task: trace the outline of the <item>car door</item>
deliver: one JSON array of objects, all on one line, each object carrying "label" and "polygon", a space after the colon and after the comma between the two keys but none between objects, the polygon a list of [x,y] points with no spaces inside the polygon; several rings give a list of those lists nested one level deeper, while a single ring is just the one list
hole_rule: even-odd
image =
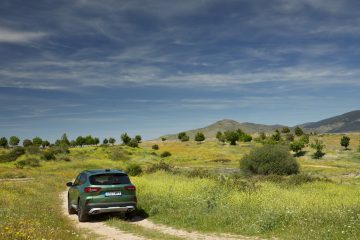
[{"label": "car door", "polygon": [[77,201],[79,194],[79,186],[81,174],[79,174],[76,178],[72,186],[70,187],[69,192],[70,199],[71,203],[74,207],[75,204],[75,206],[77,205]]}]

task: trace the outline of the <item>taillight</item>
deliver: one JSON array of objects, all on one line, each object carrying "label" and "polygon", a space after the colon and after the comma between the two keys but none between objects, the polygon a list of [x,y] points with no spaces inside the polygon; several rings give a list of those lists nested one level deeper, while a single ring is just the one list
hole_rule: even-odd
[{"label": "taillight", "polygon": [[85,187],[84,190],[84,192],[88,193],[97,192],[98,192],[102,189],[99,187]]},{"label": "taillight", "polygon": [[136,190],[136,187],[134,186],[125,186],[124,188],[125,190],[134,191]]}]

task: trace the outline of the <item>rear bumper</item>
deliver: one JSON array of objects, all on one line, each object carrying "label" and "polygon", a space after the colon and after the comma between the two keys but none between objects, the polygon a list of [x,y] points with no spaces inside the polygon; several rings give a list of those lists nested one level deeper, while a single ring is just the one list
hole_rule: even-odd
[{"label": "rear bumper", "polygon": [[88,214],[91,215],[99,214],[104,213],[125,212],[134,211],[136,208],[136,203],[102,203],[100,204],[89,204],[87,207]]}]

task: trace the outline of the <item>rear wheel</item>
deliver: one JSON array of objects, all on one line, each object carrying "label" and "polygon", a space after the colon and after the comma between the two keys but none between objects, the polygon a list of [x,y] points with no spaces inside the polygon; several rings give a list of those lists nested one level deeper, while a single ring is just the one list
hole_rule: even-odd
[{"label": "rear wheel", "polygon": [[79,222],[84,222],[88,221],[88,217],[89,217],[87,213],[85,212],[83,207],[80,202],[80,199],[78,202],[77,209],[77,213]]},{"label": "rear wheel", "polygon": [[76,212],[76,210],[72,207],[69,195],[68,198],[68,211],[69,215],[75,214]]}]

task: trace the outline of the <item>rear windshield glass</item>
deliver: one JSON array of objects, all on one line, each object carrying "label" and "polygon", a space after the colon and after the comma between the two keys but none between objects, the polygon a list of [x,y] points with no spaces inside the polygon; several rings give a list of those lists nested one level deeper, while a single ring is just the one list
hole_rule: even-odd
[{"label": "rear windshield glass", "polygon": [[128,176],[124,174],[118,174],[114,173],[116,174],[105,174],[93,175],[89,177],[89,180],[92,185],[110,185],[125,184],[129,184],[130,182],[130,180]]}]

